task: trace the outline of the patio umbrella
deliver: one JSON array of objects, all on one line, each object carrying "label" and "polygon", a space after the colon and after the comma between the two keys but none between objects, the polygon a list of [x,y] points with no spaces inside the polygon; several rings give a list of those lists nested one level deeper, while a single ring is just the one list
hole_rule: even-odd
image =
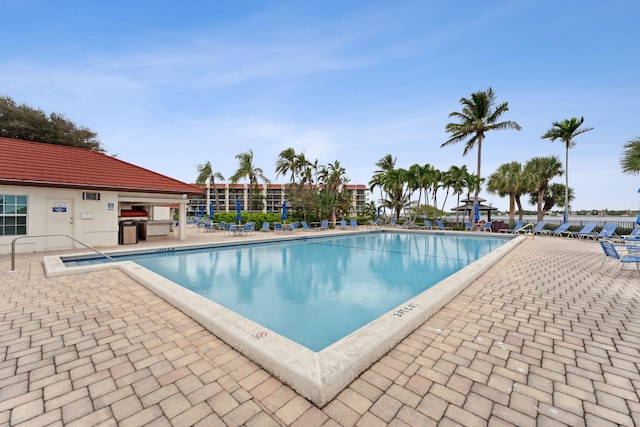
[{"label": "patio umbrella", "polygon": [[285,199],[282,203],[282,210],[281,219],[286,222],[287,216],[287,206],[286,201]]},{"label": "patio umbrella", "polygon": [[240,224],[242,219],[241,210],[241,202],[239,198],[237,198],[236,201],[236,219]]},{"label": "patio umbrella", "polygon": [[476,202],[474,206],[474,222],[478,222],[480,219],[479,207],[480,208],[479,202]]},{"label": "patio umbrella", "polygon": [[380,219],[381,215],[381,210],[382,206],[378,206],[377,209],[377,219]]},{"label": "patio umbrella", "polygon": [[209,215],[211,220],[215,219],[214,218],[214,213],[215,209],[213,203],[214,202],[210,202],[209,209]]}]

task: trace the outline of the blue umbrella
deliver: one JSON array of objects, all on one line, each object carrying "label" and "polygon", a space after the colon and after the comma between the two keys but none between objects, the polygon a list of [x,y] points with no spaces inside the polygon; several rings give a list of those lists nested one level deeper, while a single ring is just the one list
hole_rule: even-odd
[{"label": "blue umbrella", "polygon": [[480,216],[479,209],[480,207],[479,202],[476,202],[474,206],[474,221],[477,222],[480,220]]},{"label": "blue umbrella", "polygon": [[380,219],[381,215],[381,210],[382,206],[378,206],[377,209],[377,218]]},{"label": "blue umbrella", "polygon": [[239,222],[241,222],[242,218],[241,211],[241,202],[239,198],[237,198],[236,201],[236,220]]},{"label": "blue umbrella", "polygon": [[282,203],[282,209],[281,220],[282,218],[285,222],[287,218],[287,206],[286,201],[285,199]]},{"label": "blue umbrella", "polygon": [[214,218],[214,210],[215,212],[214,204],[211,202],[209,206],[209,215],[211,220],[215,219]]}]

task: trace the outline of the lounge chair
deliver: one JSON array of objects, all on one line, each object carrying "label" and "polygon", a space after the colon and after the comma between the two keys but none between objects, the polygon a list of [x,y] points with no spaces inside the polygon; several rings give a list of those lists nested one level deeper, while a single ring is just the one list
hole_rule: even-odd
[{"label": "lounge chair", "polygon": [[275,222],[274,225],[274,231],[278,231],[282,232],[283,230],[283,225],[281,223],[277,222]]},{"label": "lounge chair", "polygon": [[491,232],[492,230],[491,225],[493,224],[490,222],[485,222],[487,223],[482,223],[478,226],[478,230],[481,231],[487,232]]},{"label": "lounge chair", "polygon": [[310,227],[306,221],[301,221],[301,225],[304,231],[312,231],[311,227]]},{"label": "lounge chair", "polygon": [[617,227],[617,224],[611,223],[605,223],[599,233],[594,233],[588,236],[584,236],[585,239],[592,239],[596,240],[605,239],[611,239],[615,235],[615,231]]},{"label": "lounge chair", "polygon": [[[539,221],[535,226],[529,230],[520,231],[519,233],[530,233],[535,235],[536,234],[541,234],[545,228],[546,222],[544,221]],[[522,227],[521,230],[522,230],[526,227]]]},{"label": "lounge chair", "polygon": [[434,228],[429,220],[425,220],[424,223],[424,228],[427,229],[432,229]]},{"label": "lounge chair", "polygon": [[454,228],[447,226],[445,226],[443,222],[444,221],[437,221],[437,225],[435,228],[439,230],[451,230]]},{"label": "lounge chair", "polygon": [[566,235],[570,236],[570,232],[568,230],[571,224],[567,223],[561,223],[557,228],[553,230],[543,229],[538,232],[539,235],[541,235],[561,237],[566,234]]},{"label": "lounge chair", "polygon": [[633,229],[630,234],[622,236],[625,241],[631,241],[640,240],[640,227],[637,227]]},{"label": "lounge chair", "polygon": [[580,231],[573,233],[570,234],[570,237],[574,237],[582,239],[583,238],[589,238],[596,235],[593,232],[597,224],[595,223],[586,223]]},{"label": "lounge chair", "polygon": [[465,226],[465,231],[473,231],[475,230],[475,226],[470,222],[464,222]]},{"label": "lounge chair", "polygon": [[620,269],[622,270],[625,263],[636,263],[636,267],[640,273],[640,268],[638,264],[640,263],[640,252],[636,252],[635,247],[629,245],[627,248],[629,254],[621,256],[616,249],[616,246],[612,243],[603,239],[599,242],[606,256],[600,266],[600,270],[608,258],[618,259],[621,263]]},{"label": "lounge chair", "polygon": [[355,219],[350,219],[350,228],[354,230],[358,228],[357,220]]},{"label": "lounge chair", "polygon": [[339,223],[339,225],[342,230],[346,229],[346,221],[344,220],[340,220]]},{"label": "lounge chair", "polygon": [[395,218],[391,218],[390,222],[389,223],[390,226],[394,227],[398,225],[397,223],[397,219]]},{"label": "lounge chair", "polygon": [[266,221],[262,223],[262,227],[261,227],[260,231],[271,231],[270,224],[270,222]]},{"label": "lounge chair", "polygon": [[329,226],[328,224],[328,220],[322,220],[319,228],[322,230],[328,230]]},{"label": "lounge chair", "polygon": [[514,226],[512,229],[504,228],[500,229],[499,232],[504,233],[516,233],[525,225],[524,221],[518,221]]}]

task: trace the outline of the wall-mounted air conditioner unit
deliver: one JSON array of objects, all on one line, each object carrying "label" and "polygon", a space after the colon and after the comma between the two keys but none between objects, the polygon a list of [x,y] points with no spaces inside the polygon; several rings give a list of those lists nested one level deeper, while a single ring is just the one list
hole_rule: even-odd
[{"label": "wall-mounted air conditioner unit", "polygon": [[83,192],[83,200],[94,200],[99,201],[100,199],[100,193],[98,192]]}]

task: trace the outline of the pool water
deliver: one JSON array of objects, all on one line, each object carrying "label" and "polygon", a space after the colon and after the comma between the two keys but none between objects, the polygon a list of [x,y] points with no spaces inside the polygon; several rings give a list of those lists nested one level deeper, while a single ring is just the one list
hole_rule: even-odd
[{"label": "pool water", "polygon": [[[159,253],[131,255],[124,257],[145,267],[316,352],[320,351],[385,313],[393,309],[508,241],[504,238],[414,233],[382,233],[373,233],[249,244]],[[79,265],[93,261],[74,261]]]}]

